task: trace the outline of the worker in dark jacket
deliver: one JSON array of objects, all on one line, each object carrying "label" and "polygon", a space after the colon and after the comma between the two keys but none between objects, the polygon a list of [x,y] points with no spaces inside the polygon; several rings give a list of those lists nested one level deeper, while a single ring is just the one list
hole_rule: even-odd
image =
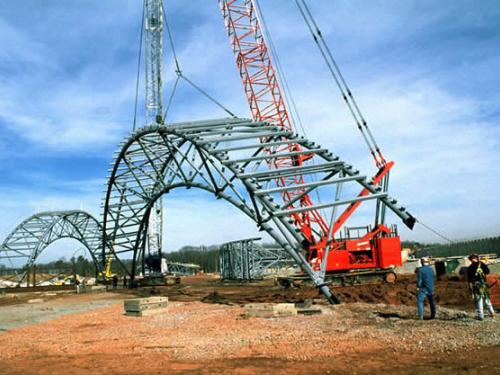
[{"label": "worker in dark jacket", "polygon": [[430,306],[431,314],[430,318],[434,319],[436,315],[436,307],[434,299],[434,279],[435,275],[430,263],[429,259],[424,257],[425,258],[421,258],[421,267],[417,269],[417,304],[418,316],[420,320],[423,320],[424,308],[424,302],[427,297]]},{"label": "worker in dark jacket", "polygon": [[472,264],[467,269],[467,279],[470,291],[475,301],[477,313],[477,320],[484,320],[483,302],[487,307],[491,317],[495,317],[495,312],[493,306],[490,300],[486,277],[490,272],[490,271],[487,265],[479,260],[479,256],[476,254],[472,254],[468,257]]}]

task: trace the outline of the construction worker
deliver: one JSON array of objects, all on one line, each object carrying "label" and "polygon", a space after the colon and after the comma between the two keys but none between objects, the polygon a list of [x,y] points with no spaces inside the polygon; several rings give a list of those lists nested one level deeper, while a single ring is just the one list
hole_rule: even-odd
[{"label": "construction worker", "polygon": [[431,314],[430,319],[434,319],[436,315],[436,307],[434,299],[434,280],[435,276],[432,268],[430,265],[430,261],[426,256],[420,259],[421,267],[417,269],[417,306],[418,316],[419,320],[423,320],[424,308],[424,302],[427,297],[430,306]]},{"label": "construction worker", "polygon": [[473,253],[469,255],[469,260],[471,261],[471,265],[467,269],[467,279],[469,288],[476,305],[477,315],[477,319],[482,321],[484,318],[483,303],[486,305],[491,317],[495,317],[495,312],[490,299],[486,277],[491,272],[485,263],[481,262],[478,255]]}]

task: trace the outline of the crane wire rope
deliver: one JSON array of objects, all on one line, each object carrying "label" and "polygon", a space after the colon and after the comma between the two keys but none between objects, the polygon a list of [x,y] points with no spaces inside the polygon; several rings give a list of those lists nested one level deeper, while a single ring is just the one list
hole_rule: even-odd
[{"label": "crane wire rope", "polygon": [[[268,43],[272,57],[276,63],[276,69],[278,76],[278,80],[283,83],[284,97],[287,107],[292,109],[290,115],[292,118],[292,128],[296,124],[298,124],[303,135],[307,138],[307,133],[304,126],[293,95],[289,85],[287,77],[281,63],[281,60],[277,51],[271,34],[268,28],[259,0],[253,0],[254,2],[257,16],[263,29],[263,33]],[[315,193],[318,203],[321,203],[321,199],[319,191],[316,188]],[[311,177],[313,181],[317,182],[317,173],[312,173]],[[319,210],[325,218],[326,214],[325,210]],[[314,159],[311,159],[313,166],[315,163]]]},{"label": "crane wire rope", "polygon": [[182,79],[213,103],[234,118],[237,116],[225,106],[204,90],[196,84],[185,75],[180,67],[179,59],[176,52],[173,35],[168,20],[167,14],[164,6],[162,1],[163,12],[166,29],[171,50],[173,55],[175,66],[175,72],[177,76],[173,89],[170,95],[166,109],[163,116],[163,122],[165,122],[167,116],[173,100],[174,95],[175,95],[179,80]]},{"label": "crane wire rope", "polygon": [[429,226],[425,224],[420,220],[417,219],[416,222],[423,226],[426,229],[443,239],[449,242],[449,243],[453,243],[455,242],[451,240],[436,230]]},{"label": "crane wire rope", "polygon": [[305,22],[334,80],[341,93],[342,97],[355,121],[358,128],[378,168],[384,166],[386,162],[382,154],[380,149],[373,136],[364,117],[361,112],[357,103],[353,96],[351,91],[345,80],[331,51],[326,43],[320,30],[309,8],[304,0],[294,0],[297,6],[301,15]]},{"label": "crane wire rope", "polygon": [[174,97],[176,92],[177,87],[181,76],[177,75],[176,79],[173,86],[171,93],[167,102],[167,106],[166,107],[162,118],[162,122],[165,123]]},{"label": "crane wire rope", "polygon": [[145,4],[146,0],[144,0],[143,3],[142,11],[141,26],[140,32],[139,47],[137,67],[136,85],[135,94],[134,114],[133,125],[133,131],[135,131],[136,127],[137,116],[138,100],[139,89],[140,73],[141,57],[142,53],[143,33],[145,13]]},{"label": "crane wire rope", "polygon": [[[300,115],[297,109],[296,103],[289,87],[285,72],[283,68],[272,37],[267,25],[265,18],[260,5],[259,0],[253,0],[255,4],[256,14],[260,21],[260,23],[263,27],[263,33],[268,42],[270,49],[271,54],[274,59],[276,63],[278,78],[283,84],[283,89],[285,93],[284,98],[287,104],[292,110],[290,114],[292,118],[292,126],[296,123],[298,123],[303,135],[307,137],[307,135]],[[294,121],[296,117],[297,121]]]},{"label": "crane wire rope", "polygon": [[[378,145],[375,140],[373,135],[346,81],[339,68],[337,63],[320,30],[317,23],[308,6],[305,0],[294,0],[307,26],[331,73],[338,87],[341,92],[342,96],[355,120],[359,129],[363,136],[378,166],[380,161],[384,166],[385,160]],[[423,227],[448,242],[452,243],[454,242],[433,228],[427,225],[421,221],[417,220]],[[378,159],[374,154],[373,149],[377,151]],[[367,134],[365,134],[361,125],[362,124]],[[368,137],[371,142],[371,145],[368,141]]]}]

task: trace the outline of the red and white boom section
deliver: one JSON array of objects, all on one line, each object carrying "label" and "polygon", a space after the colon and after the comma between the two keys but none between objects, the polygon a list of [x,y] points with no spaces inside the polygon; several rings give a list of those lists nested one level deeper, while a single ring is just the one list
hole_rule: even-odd
[{"label": "red and white boom section", "polygon": [[[330,174],[322,180],[314,181],[312,176],[319,167],[314,165],[314,153],[304,151],[300,143],[287,140],[261,138],[261,152],[269,156],[261,158],[267,163],[269,169],[274,169],[283,173],[275,173],[274,187],[265,191],[279,194],[284,204],[280,207],[285,210],[303,236],[302,246],[312,266],[321,273],[359,269],[386,268],[401,263],[400,240],[394,228],[390,229],[383,224],[386,206],[396,213],[408,227],[413,228],[416,219],[403,208],[395,205],[396,201],[387,199],[388,174],[395,162],[386,162],[355,102],[346,84],[346,91],[341,92],[350,109],[375,161],[378,171],[371,181],[366,183],[356,176],[360,173],[349,167],[345,169],[332,168]],[[271,126],[278,126],[286,132],[292,131],[294,127],[270,52],[263,31],[257,5],[254,0],[219,0],[219,4],[250,109],[254,121],[266,122]],[[339,239],[340,230],[363,202],[370,199],[377,199],[375,224],[373,228],[367,227],[366,232],[353,238],[348,228],[344,237]],[[329,204],[314,203],[311,193],[320,187],[337,183],[337,189],[344,183],[355,180],[360,183],[361,191],[353,198],[340,200],[340,190],[337,191],[336,202]],[[319,34],[318,45],[324,42],[313,19],[310,32]],[[334,207],[329,215],[322,215],[321,209]],[[336,208],[344,205],[344,210],[337,216]],[[310,10],[298,7],[307,15]],[[338,178],[332,181],[334,173]],[[341,75],[341,83],[346,83]],[[358,122],[357,112],[361,116]]]}]

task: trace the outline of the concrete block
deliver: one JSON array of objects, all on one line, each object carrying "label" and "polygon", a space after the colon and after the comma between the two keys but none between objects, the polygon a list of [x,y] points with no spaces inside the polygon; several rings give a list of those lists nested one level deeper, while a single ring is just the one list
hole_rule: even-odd
[{"label": "concrete block", "polygon": [[124,301],[124,305],[125,307],[129,306],[144,305],[153,303],[159,303],[168,302],[168,297],[147,297],[143,298],[140,298],[128,299]]},{"label": "concrete block", "polygon": [[126,315],[133,316],[143,316],[149,314],[149,311],[157,310],[168,306],[168,297],[147,297],[145,298],[141,298],[129,299],[124,301],[124,307]]},{"label": "concrete block", "polygon": [[168,302],[162,302],[158,303],[141,304],[133,305],[129,305],[124,307],[127,312],[132,311],[142,311],[160,308],[166,307],[168,306]]},{"label": "concrete block", "polygon": [[308,308],[298,308],[297,310],[297,314],[304,315],[317,315],[322,313],[322,310],[319,308],[310,307]]},{"label": "concrete block", "polygon": [[156,309],[152,309],[140,311],[126,311],[125,314],[127,316],[139,317],[146,316],[150,316],[159,315],[167,312],[168,311],[164,308],[154,308]]},{"label": "concrete block", "polygon": [[278,317],[293,316],[297,315],[297,309],[294,304],[290,303],[279,303],[275,304],[269,303],[253,303],[245,305],[245,316],[250,317],[263,317],[267,318]]}]

